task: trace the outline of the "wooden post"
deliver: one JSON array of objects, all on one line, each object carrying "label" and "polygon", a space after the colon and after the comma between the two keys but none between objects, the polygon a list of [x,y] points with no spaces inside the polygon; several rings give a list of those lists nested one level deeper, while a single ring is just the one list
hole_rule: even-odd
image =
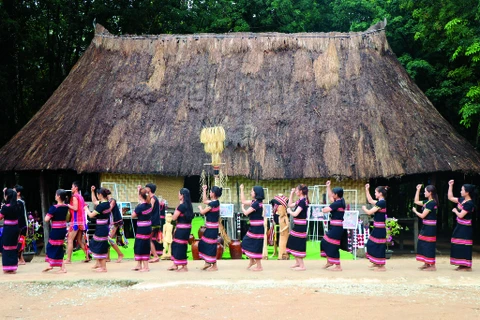
[{"label": "wooden post", "polygon": [[[44,220],[49,208],[47,198],[47,193],[45,181],[44,173],[45,172],[41,171],[39,180],[40,184],[40,190],[41,208],[42,218],[43,222]],[[44,224],[44,245],[42,251],[44,254],[46,250],[46,245],[48,241],[49,237],[49,224],[45,223]]]}]

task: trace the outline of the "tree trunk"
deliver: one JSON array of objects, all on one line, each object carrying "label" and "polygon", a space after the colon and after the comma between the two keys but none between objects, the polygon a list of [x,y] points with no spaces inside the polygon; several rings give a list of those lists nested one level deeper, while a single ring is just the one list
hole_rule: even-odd
[{"label": "tree trunk", "polygon": [[[49,206],[48,207],[47,194],[44,173],[42,170],[40,173],[40,180],[39,178],[40,186],[40,195],[41,203],[42,219],[44,222],[45,218],[46,213],[47,214]],[[44,247],[43,245],[42,253],[46,253],[46,245],[48,241],[49,237],[49,224],[45,223],[44,224]]]}]

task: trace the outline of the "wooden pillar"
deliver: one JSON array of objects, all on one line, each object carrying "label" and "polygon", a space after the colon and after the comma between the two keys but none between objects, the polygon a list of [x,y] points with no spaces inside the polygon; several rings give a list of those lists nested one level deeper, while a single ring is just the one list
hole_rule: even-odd
[{"label": "wooden pillar", "polygon": [[[48,199],[45,180],[44,173],[45,172],[41,171],[39,180],[40,186],[41,211],[42,215],[42,221],[44,221],[46,215],[49,207],[47,198]],[[46,247],[49,237],[49,224],[45,223],[44,224],[44,244],[42,252],[45,253]]]}]

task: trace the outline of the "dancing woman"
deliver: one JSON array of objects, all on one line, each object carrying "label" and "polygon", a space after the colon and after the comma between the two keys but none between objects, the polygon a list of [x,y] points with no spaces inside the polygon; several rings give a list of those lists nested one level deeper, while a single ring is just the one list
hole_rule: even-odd
[{"label": "dancing woman", "polygon": [[[309,203],[308,196],[308,188],[305,184],[299,184],[296,188],[292,188],[288,204],[287,213],[294,217],[294,226],[289,235],[287,243],[287,252],[295,257],[295,264],[291,268],[296,271],[302,271],[306,270],[304,263],[304,259],[306,255],[307,225],[307,215]],[[295,202],[293,202],[293,195],[295,192],[299,199]],[[292,207],[295,207],[294,211],[291,210]]]},{"label": "dancing woman", "polygon": [[176,209],[173,215],[173,220],[177,221],[175,229],[173,242],[171,247],[172,251],[172,257],[173,265],[168,268],[169,271],[186,272],[188,271],[187,264],[187,257],[188,241],[191,230],[191,222],[194,216],[192,204],[189,190],[183,187],[180,191],[178,196],[180,204]]},{"label": "dancing woman", "polygon": [[369,215],[374,215],[374,228],[370,236],[366,245],[367,251],[366,256],[373,265],[374,271],[386,271],[385,265],[386,263],[386,223],[385,225],[386,217],[386,199],[388,187],[384,186],[378,186],[375,190],[375,195],[376,201],[372,198],[369,192],[370,184],[365,185],[367,201],[375,206],[371,209],[367,209],[366,206],[362,206],[362,210]]},{"label": "dancing woman", "polygon": [[453,196],[453,190],[454,180],[449,180],[448,199],[458,205],[451,211],[455,213],[457,224],[453,232],[451,240],[451,254],[450,263],[457,266],[456,271],[472,271],[472,251],[473,239],[472,218],[475,208],[473,199],[475,194],[475,186],[470,184],[464,184],[461,189],[461,197],[457,198]]},{"label": "dancing woman", "polygon": [[109,218],[111,214],[110,205],[108,201],[108,190],[104,188],[96,189],[96,196],[99,202],[92,213],[89,209],[87,205],[85,205],[85,211],[90,218],[95,218],[95,232],[93,238],[90,242],[90,248],[93,258],[97,260],[93,269],[98,272],[107,272],[106,262],[109,246],[108,240],[109,230]]},{"label": "dancing woman", "polygon": [[17,247],[19,234],[18,219],[17,193],[12,189],[5,189],[3,190],[5,203],[1,208],[0,213],[0,220],[4,219],[4,224],[3,233],[1,237],[2,260],[3,272],[6,274],[15,274],[18,268],[18,254]]},{"label": "dancing woman", "polygon": [[416,192],[414,202],[417,205],[422,206],[422,211],[418,212],[415,206],[412,210],[416,215],[422,219],[423,224],[418,239],[416,260],[424,263],[425,264],[418,269],[425,271],[436,271],[435,263],[436,261],[436,228],[437,212],[438,198],[435,186],[429,184],[424,190],[424,196],[428,199],[420,202],[420,191],[423,185],[419,184],[416,188]]},{"label": "dancing woman", "polygon": [[206,229],[199,243],[199,256],[206,262],[202,270],[213,271],[217,271],[217,258],[216,260],[217,245],[220,211],[220,203],[218,199],[222,194],[222,188],[215,186],[213,186],[210,192],[210,202],[206,195],[207,186],[203,186],[203,195],[204,203],[208,205],[204,208],[198,206],[201,214],[206,216]]},{"label": "dancing woman", "polygon": [[[110,218],[109,235],[108,237],[110,246],[113,247],[116,252],[118,257],[116,262],[119,263],[122,261],[124,256],[120,249],[116,243],[116,235],[118,230],[123,224],[123,219],[115,199],[111,196],[111,191],[105,188],[110,208],[111,213]],[[96,207],[99,203],[99,202],[95,194],[95,186],[91,186],[92,201]],[[111,261],[110,260],[110,247],[108,247],[107,262]]]},{"label": "dancing woman", "polygon": [[148,262],[150,258],[150,242],[152,230],[151,223],[151,217],[152,209],[150,196],[148,192],[145,188],[140,188],[138,191],[138,197],[139,203],[132,214],[132,218],[137,218],[137,229],[134,246],[134,256],[137,263],[136,267],[132,268],[133,271],[148,272],[149,270]]},{"label": "dancing woman", "polygon": [[49,237],[46,249],[46,256],[45,261],[49,263],[49,267],[43,270],[43,272],[47,272],[51,270],[55,267],[60,267],[60,269],[57,273],[67,273],[63,259],[65,253],[64,246],[64,242],[67,231],[67,224],[66,220],[68,212],[68,207],[66,203],[67,196],[65,190],[61,189],[56,191],[55,198],[57,205],[51,206],[45,218],[45,222],[50,222],[51,226],[51,230],[49,233]]},{"label": "dancing woman", "polygon": [[344,231],[343,227],[344,213],[346,205],[343,196],[343,188],[337,187],[332,190],[330,181],[326,182],[328,196],[331,202],[329,206],[322,209],[323,213],[331,212],[330,226],[327,234],[325,235],[320,244],[321,256],[327,258],[327,262],[324,268],[326,269],[332,266],[336,266],[330,271],[342,271],[340,260],[340,254],[339,252],[341,239]]},{"label": "dancing woman", "polygon": [[[240,187],[240,192],[242,208],[242,212],[249,218],[250,225],[247,233],[244,237],[241,244],[242,250],[250,260],[247,269],[254,271],[261,271],[263,270],[261,262],[263,250],[264,230],[263,208],[264,190],[261,186],[254,186],[250,193],[253,200],[249,201],[245,200],[244,188],[243,183]],[[249,209],[245,209],[244,205],[250,205]],[[250,268],[255,265],[257,266],[251,270]]]}]

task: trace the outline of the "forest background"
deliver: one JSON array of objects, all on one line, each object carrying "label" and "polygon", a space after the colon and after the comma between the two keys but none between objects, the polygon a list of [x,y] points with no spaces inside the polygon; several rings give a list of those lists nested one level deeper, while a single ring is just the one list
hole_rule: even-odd
[{"label": "forest background", "polygon": [[394,52],[409,74],[447,121],[478,149],[480,142],[480,0],[311,0],[206,0],[200,1],[186,0],[0,0],[0,148],[22,128],[54,92],[89,45],[94,35],[94,22],[100,23],[114,34],[177,34],[245,32],[277,32],[292,33],[301,32],[362,31],[386,17],[388,24],[386,30],[388,40]]}]

